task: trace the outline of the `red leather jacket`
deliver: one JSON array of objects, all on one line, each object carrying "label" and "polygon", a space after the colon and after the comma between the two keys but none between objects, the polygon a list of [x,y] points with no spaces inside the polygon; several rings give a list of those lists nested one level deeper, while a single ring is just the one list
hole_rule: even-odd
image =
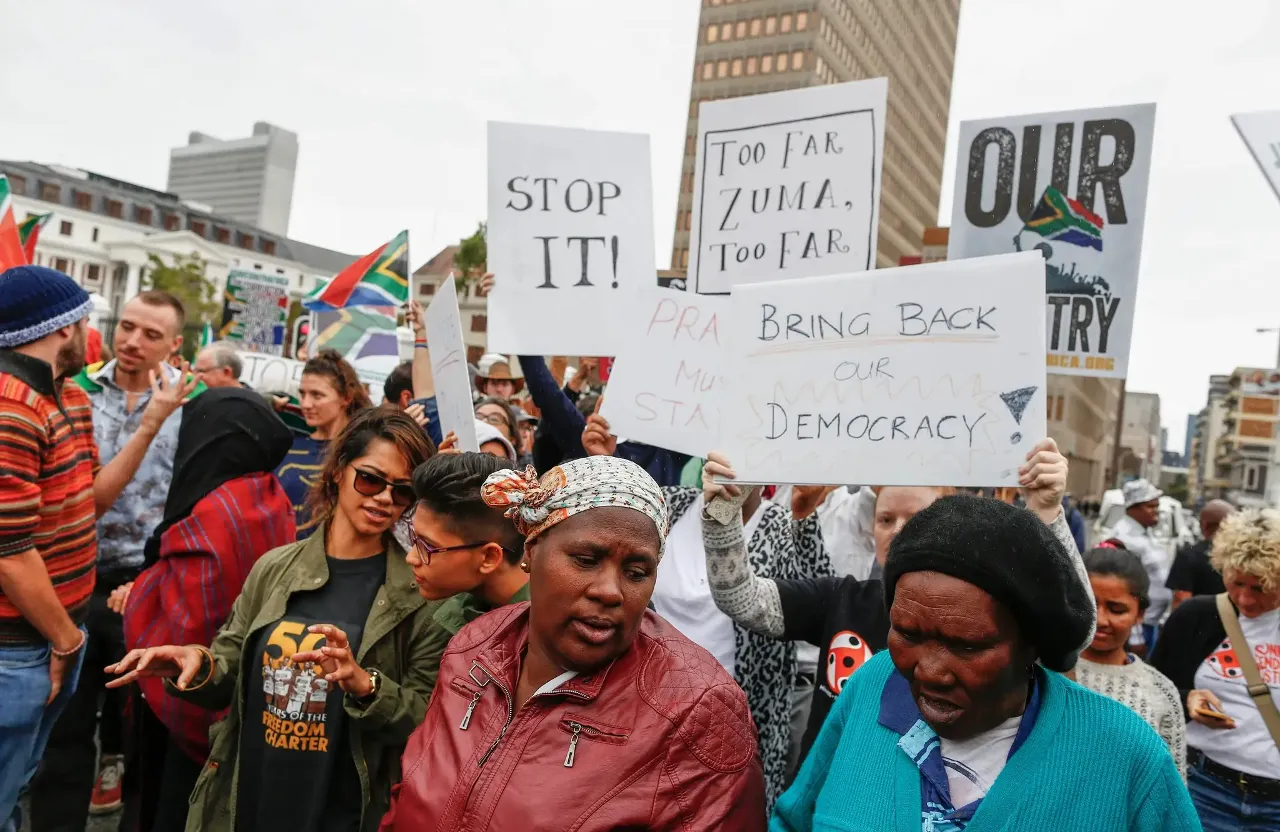
[{"label": "red leather jacket", "polygon": [[452,638],[425,719],[412,736],[403,758],[404,781],[392,790],[392,805],[380,829],[420,832],[482,832],[494,830],[601,832],[614,829],[749,832],[765,830],[764,788],[754,729],[744,694],[713,657],[652,612],[646,613],[633,648],[598,672],[573,678],[521,705],[513,700],[528,635],[528,603],[504,607],[472,622]]}]

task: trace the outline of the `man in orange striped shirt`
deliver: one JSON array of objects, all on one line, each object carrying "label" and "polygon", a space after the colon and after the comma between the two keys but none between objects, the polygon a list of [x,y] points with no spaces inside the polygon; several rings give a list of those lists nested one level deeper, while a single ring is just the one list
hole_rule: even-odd
[{"label": "man in orange striped shirt", "polygon": [[92,429],[90,404],[84,392],[65,380],[80,370],[85,360],[87,320],[91,305],[88,293],[67,276],[45,267],[23,266],[0,273],[0,704],[0,830],[19,827],[17,799],[37,765],[55,719],[74,689],[86,639],[80,624],[93,588],[96,553],[94,478],[98,463]]}]

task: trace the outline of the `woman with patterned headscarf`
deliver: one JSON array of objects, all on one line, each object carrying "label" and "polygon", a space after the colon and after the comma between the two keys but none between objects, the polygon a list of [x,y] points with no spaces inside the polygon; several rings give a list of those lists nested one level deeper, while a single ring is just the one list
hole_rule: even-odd
[{"label": "woman with patterned headscarf", "polygon": [[596,457],[568,462],[542,476],[505,470],[490,477],[482,492],[489,505],[504,506],[526,541],[521,567],[529,573],[531,602],[502,607],[465,626],[452,641],[441,662],[437,685],[424,722],[412,736],[403,760],[404,777],[381,828],[473,832],[492,829],[550,830],[713,829],[734,832],[765,829],[762,775],[745,695],[711,655],[647,609],[669,525],[662,491],[641,467],[620,458]]}]

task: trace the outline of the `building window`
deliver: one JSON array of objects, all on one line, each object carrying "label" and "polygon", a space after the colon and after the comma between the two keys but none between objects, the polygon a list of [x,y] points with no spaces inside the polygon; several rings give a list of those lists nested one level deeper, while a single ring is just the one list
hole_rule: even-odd
[{"label": "building window", "polygon": [[804,68],[805,54],[803,50],[797,50],[792,53],[791,60],[791,68],[794,72]]},{"label": "building window", "polygon": [[52,183],[40,183],[40,199],[49,202],[60,203],[60,186]]},{"label": "building window", "polygon": [[59,233],[63,236],[71,236],[73,231],[73,223],[69,221],[64,220],[60,222]]},{"label": "building window", "polygon": [[706,35],[706,43],[716,43],[718,40],[718,26],[715,24],[711,24],[707,26]]},{"label": "building window", "polygon": [[729,64],[728,60],[720,60],[717,64],[716,74],[718,79],[726,78],[728,74]]},{"label": "building window", "polygon": [[117,200],[107,199],[106,202],[106,212],[108,216],[115,218],[123,218],[123,203]]},{"label": "building window", "polygon": [[272,256],[274,256],[276,252],[276,244],[274,240],[262,239],[262,253]]},{"label": "building window", "polygon": [[58,271],[65,273],[67,273],[69,266],[68,259],[59,257],[52,260],[53,268]]},{"label": "building window", "polygon": [[733,60],[731,67],[731,76],[736,78],[741,76],[743,71],[743,61],[740,57]]},{"label": "building window", "polygon": [[26,177],[15,175],[10,175],[8,178],[13,195],[26,196]]},{"label": "building window", "polygon": [[751,77],[757,73],[758,65],[758,59],[756,56],[752,56],[747,59],[746,68],[746,74]]},{"label": "building window", "polygon": [[704,63],[702,70],[702,76],[703,80],[711,80],[714,75],[714,62],[708,61]]},{"label": "building window", "polygon": [[92,229],[92,233],[91,237],[93,242],[97,242],[99,238],[99,230],[96,226]]},{"label": "building window", "polygon": [[207,227],[205,222],[192,219],[189,223],[189,228],[192,232],[201,237],[206,237],[207,231]]},{"label": "building window", "polygon": [[225,244],[230,242],[230,230],[224,227],[214,226],[214,238],[216,242]]},{"label": "building window", "polygon": [[761,74],[771,74],[773,67],[773,55],[765,55],[761,60]]},{"label": "building window", "polygon": [[776,16],[771,16],[765,19],[765,35],[768,36],[775,34],[777,21]]},{"label": "building window", "polygon": [[756,18],[750,21],[750,36],[754,38],[760,35],[762,27],[762,18]]},{"label": "building window", "polygon": [[435,292],[435,284],[427,282],[419,283],[419,296],[432,296]]},{"label": "building window", "polygon": [[483,333],[487,332],[487,316],[485,315],[478,314],[472,316],[470,326],[470,331],[474,333]]},{"label": "building window", "polygon": [[236,244],[240,247],[252,250],[254,247],[254,236],[241,232],[237,232],[236,237]]},{"label": "building window", "polygon": [[735,38],[742,39],[746,37],[747,29],[747,22],[744,20],[738,21],[735,27]]},{"label": "building window", "polygon": [[729,41],[732,37],[732,23],[725,23],[721,25],[720,34],[720,41]]},{"label": "building window", "polygon": [[178,215],[170,213],[164,213],[162,221],[163,228],[167,231],[177,231],[180,227],[180,219]]},{"label": "building window", "polygon": [[93,198],[91,194],[81,191],[73,191],[73,195],[75,207],[81,210],[87,211],[91,211]]},{"label": "building window", "polygon": [[785,14],[781,16],[780,23],[780,32],[784,34],[791,32],[792,26],[792,14]]},{"label": "building window", "polygon": [[101,273],[100,266],[96,264],[87,264],[84,268],[84,273],[85,281],[91,283],[97,283],[101,278]]},{"label": "building window", "polygon": [[139,206],[135,206],[134,211],[134,221],[139,224],[150,226],[153,221],[153,210],[149,207]]},{"label": "building window", "polygon": [[775,70],[780,73],[787,71],[788,59],[788,54],[784,52],[781,52],[776,55]]},{"label": "building window", "polygon": [[797,31],[805,31],[807,28],[808,12],[801,12],[797,13],[795,26]]}]

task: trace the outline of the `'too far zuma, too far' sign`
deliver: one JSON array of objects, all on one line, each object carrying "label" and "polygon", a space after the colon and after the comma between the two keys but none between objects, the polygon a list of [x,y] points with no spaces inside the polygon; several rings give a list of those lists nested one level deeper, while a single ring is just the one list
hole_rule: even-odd
[{"label": "'too far zuma, too far' sign", "polygon": [[700,106],[690,245],[689,277],[696,293],[723,294],[740,284],[874,269],[888,81],[877,79],[706,102]]},{"label": "'too far zuma, too far' sign", "polygon": [[721,340],[731,299],[660,288],[652,290],[637,304],[628,321],[601,410],[616,435],[701,458],[719,445],[720,402],[723,391]]},{"label": "'too far zuma, too far' sign", "polygon": [[1046,429],[1042,263],[1039,253],[1023,253],[846,275],[736,287],[725,338],[726,391],[722,399],[722,446],[743,482],[792,483],[988,486],[1017,485],[1018,468]]},{"label": "'too far zuma, too far' sign", "polygon": [[1126,377],[1137,288],[1156,105],[1139,105],[961,122],[955,195],[949,241],[948,259],[1034,250],[1042,253],[1046,266],[1047,367],[1053,373],[1119,378]]},{"label": "'too far zuma, too far' sign", "polygon": [[640,290],[652,285],[655,273],[649,139],[645,135],[499,123],[488,124],[488,267],[498,278],[489,299],[489,350],[506,354],[613,356],[624,313],[635,301]]}]

